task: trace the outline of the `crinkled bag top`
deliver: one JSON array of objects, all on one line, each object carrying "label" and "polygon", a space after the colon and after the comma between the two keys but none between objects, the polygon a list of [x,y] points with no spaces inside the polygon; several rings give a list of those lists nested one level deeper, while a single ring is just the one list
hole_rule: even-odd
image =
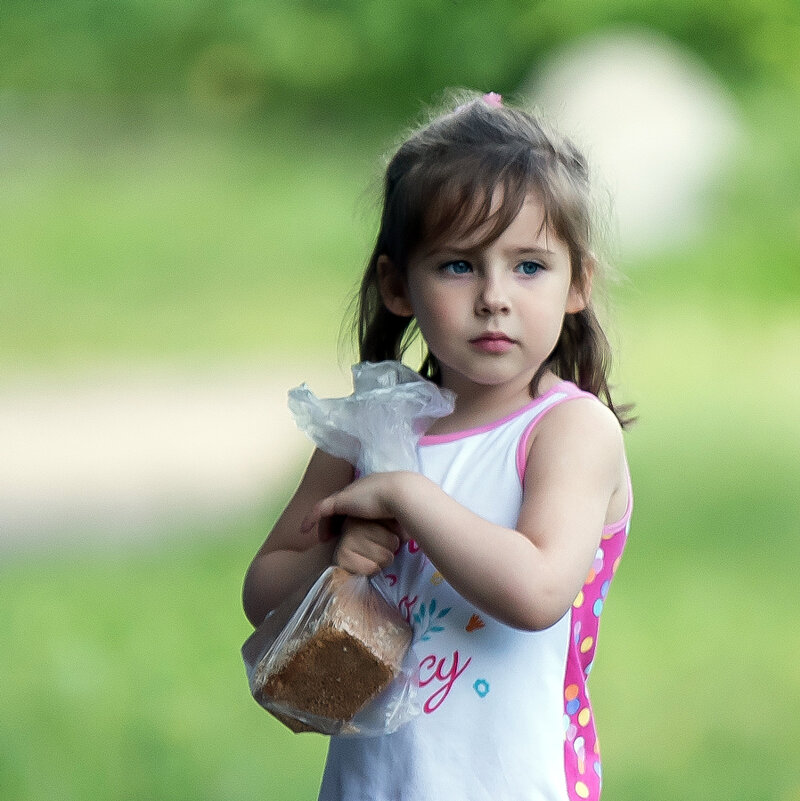
[{"label": "crinkled bag top", "polygon": [[442,389],[398,361],[386,361],[377,363],[363,362],[352,367],[354,392],[348,397],[319,400],[304,383],[289,392],[289,407],[299,428],[323,451],[352,463],[359,475],[398,470],[418,470],[416,447],[419,439],[435,420],[451,413],[454,407],[454,396],[450,391]]}]

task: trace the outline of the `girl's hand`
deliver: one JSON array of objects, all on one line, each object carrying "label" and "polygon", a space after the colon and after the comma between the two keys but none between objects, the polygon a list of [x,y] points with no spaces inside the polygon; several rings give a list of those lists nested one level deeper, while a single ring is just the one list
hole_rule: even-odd
[{"label": "girl's hand", "polygon": [[343,522],[341,535],[334,554],[333,563],[353,574],[371,576],[388,566],[392,561],[400,546],[400,538],[396,532],[396,523],[392,521],[376,521],[347,517]]},{"label": "girl's hand", "polygon": [[301,531],[308,534],[317,524],[319,539],[325,541],[335,535],[335,519],[345,517],[350,517],[373,521],[382,521],[395,520],[397,516],[395,502],[399,485],[403,479],[404,473],[375,473],[356,480],[341,490],[318,501],[302,522]]},{"label": "girl's hand", "polygon": [[334,556],[334,563],[353,573],[371,575],[380,571],[392,562],[403,538],[400,526],[396,519],[395,500],[399,486],[403,479],[403,473],[375,473],[357,480],[341,490],[319,501],[303,521],[301,530],[308,533],[317,525],[319,538],[324,542],[336,535],[337,522],[342,521],[341,534]]}]

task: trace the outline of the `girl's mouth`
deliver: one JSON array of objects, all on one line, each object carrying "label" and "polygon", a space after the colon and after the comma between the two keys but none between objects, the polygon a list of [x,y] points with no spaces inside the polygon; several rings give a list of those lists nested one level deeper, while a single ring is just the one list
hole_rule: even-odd
[{"label": "girl's mouth", "polygon": [[504,353],[511,349],[514,344],[514,340],[501,332],[486,332],[470,340],[470,343],[477,349],[487,353],[495,353],[499,354]]}]

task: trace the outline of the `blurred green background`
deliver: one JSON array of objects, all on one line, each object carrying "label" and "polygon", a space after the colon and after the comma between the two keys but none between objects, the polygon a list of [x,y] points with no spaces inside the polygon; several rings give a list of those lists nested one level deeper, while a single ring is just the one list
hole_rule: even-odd
[{"label": "blurred green background", "polygon": [[[336,361],[339,323],[370,246],[381,155],[444,87],[465,86],[512,95],[551,54],[587,35],[630,22],[665,34],[702,60],[731,92],[743,121],[747,144],[714,189],[712,210],[699,236],[620,261],[626,280],[611,288],[620,395],[637,403],[640,421],[627,437],[637,499],[632,537],[607,610],[592,687],[605,759],[605,799],[800,800],[800,647],[794,574],[800,551],[800,317],[800,138],[796,136],[800,78],[800,7],[792,0],[648,1],[394,0],[207,2],[4,0],[0,13],[0,383],[34,372],[74,375],[101,365],[180,363]],[[237,649],[249,632],[238,602],[244,570],[292,489],[302,465],[287,465],[285,487],[267,504],[201,530],[191,525],[142,543],[6,549],[1,555],[0,797],[4,799],[315,799],[326,744],[320,736],[292,736],[251,702]]]}]

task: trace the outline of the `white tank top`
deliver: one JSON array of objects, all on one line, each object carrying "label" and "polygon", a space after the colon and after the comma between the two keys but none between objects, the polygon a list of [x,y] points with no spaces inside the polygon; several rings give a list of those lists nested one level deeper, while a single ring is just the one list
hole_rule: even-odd
[{"label": "white tank top", "polygon": [[[419,658],[422,714],[393,734],[371,738],[332,737],[320,794],[320,801],[568,801],[600,798],[600,756],[586,682],[594,656],[600,612],[626,540],[632,504],[630,490],[628,508],[622,519],[598,532],[600,543],[592,570],[568,614],[547,630],[527,633],[510,627],[479,611],[454,591],[414,542],[406,543],[390,567],[375,579],[382,592],[394,601],[414,627],[414,650]],[[527,441],[534,426],[549,409],[574,397],[593,397],[564,381],[517,412],[490,425],[454,434],[425,436],[419,446],[421,472],[469,509],[495,524],[515,528],[521,504]]]}]

